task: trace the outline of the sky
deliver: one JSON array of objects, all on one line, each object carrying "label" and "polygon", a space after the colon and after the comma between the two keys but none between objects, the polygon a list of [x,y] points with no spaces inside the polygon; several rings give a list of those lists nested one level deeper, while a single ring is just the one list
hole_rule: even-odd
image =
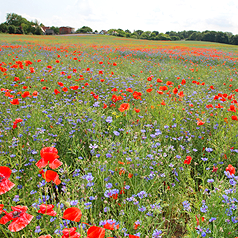
[{"label": "sky", "polygon": [[93,31],[97,31],[122,28],[124,30],[129,29],[132,33],[134,30],[153,31],[158,31],[164,33],[167,31],[174,31],[193,30],[200,31],[211,30],[227,32],[231,32],[238,35],[238,0],[232,0],[221,1],[217,0],[201,0],[197,1],[187,0],[124,0],[117,1],[107,0],[5,0],[0,9],[0,23],[5,22],[7,13],[15,13],[24,17],[30,21],[35,19],[47,26],[69,26],[77,29],[83,26],[87,26],[91,27]]}]

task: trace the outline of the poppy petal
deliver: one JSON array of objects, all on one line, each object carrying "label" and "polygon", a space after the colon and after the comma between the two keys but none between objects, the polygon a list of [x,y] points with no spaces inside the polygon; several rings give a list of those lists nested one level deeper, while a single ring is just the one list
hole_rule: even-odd
[{"label": "poppy petal", "polygon": [[53,160],[49,165],[50,168],[52,169],[56,169],[62,165],[63,163],[57,159]]},{"label": "poppy petal", "polygon": [[70,220],[72,221],[79,222],[81,218],[82,214],[81,210],[79,208],[75,207],[70,207],[72,208],[68,208],[64,211],[63,218],[64,219]]},{"label": "poppy petal", "polygon": [[58,152],[56,148],[52,147],[46,147],[42,148],[40,153],[41,157],[45,157],[44,156],[45,153],[49,153],[58,154]]},{"label": "poppy petal", "polygon": [[11,173],[11,169],[5,166],[0,166],[0,173],[3,177],[4,176],[5,179],[8,179],[10,177]]},{"label": "poppy petal", "polygon": [[47,170],[45,173],[45,174],[42,175],[43,177],[46,181],[47,182],[53,181],[56,185],[59,185],[61,182],[59,178],[59,174],[58,176],[57,172],[51,170]]},{"label": "poppy petal", "polygon": [[47,161],[43,158],[39,160],[35,165],[39,168],[43,168],[47,166],[48,162],[49,161]]},{"label": "poppy petal", "polygon": [[105,236],[105,229],[100,227],[93,226],[89,228],[87,232],[87,238],[104,238]]},{"label": "poppy petal", "polygon": [[5,215],[0,219],[0,224],[4,224],[3,225],[12,220],[9,216]]},{"label": "poppy petal", "polygon": [[8,227],[8,229],[12,232],[16,232],[21,230],[27,226],[31,221],[33,218],[33,216],[29,214],[26,213],[24,214],[20,217],[12,222]]},{"label": "poppy petal", "polygon": [[15,185],[15,184],[10,181],[11,180],[6,179],[0,183],[0,195],[1,195],[7,192],[12,189]]}]

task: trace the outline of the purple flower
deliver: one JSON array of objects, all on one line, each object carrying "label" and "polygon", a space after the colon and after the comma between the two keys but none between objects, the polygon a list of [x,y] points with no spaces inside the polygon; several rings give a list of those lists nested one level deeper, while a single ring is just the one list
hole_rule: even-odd
[{"label": "purple flower", "polygon": [[113,131],[114,135],[119,136],[121,134],[117,131]]},{"label": "purple flower", "polygon": [[112,117],[110,116],[106,118],[106,122],[111,123],[112,121]]}]

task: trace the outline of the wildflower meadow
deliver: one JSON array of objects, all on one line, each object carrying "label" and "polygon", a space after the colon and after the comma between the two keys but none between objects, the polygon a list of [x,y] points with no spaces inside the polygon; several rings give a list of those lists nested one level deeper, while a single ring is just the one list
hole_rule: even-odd
[{"label": "wildflower meadow", "polygon": [[229,45],[203,42],[180,41],[176,42],[150,41],[93,35],[83,36],[27,36],[0,34],[0,237],[67,238],[119,238],[123,237],[136,238],[192,237],[233,238],[238,237],[237,183],[238,151],[238,47]]}]

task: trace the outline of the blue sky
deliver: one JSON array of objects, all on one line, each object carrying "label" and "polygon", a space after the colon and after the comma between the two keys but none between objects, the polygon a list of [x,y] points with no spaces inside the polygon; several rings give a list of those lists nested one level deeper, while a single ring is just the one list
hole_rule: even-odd
[{"label": "blue sky", "polygon": [[88,26],[95,30],[107,30],[113,28],[120,28],[124,30],[128,29],[132,31],[137,29],[151,31],[156,30],[164,33],[167,31],[197,30],[198,31],[211,30],[227,32],[231,32],[238,35],[238,0],[232,0],[221,1],[217,0],[201,0],[197,1],[187,0],[122,0],[118,1],[106,0],[19,0],[5,0],[0,9],[0,23],[5,22],[7,13],[16,13],[23,16],[28,20],[37,20],[47,26],[70,26],[77,29],[83,26]]}]

